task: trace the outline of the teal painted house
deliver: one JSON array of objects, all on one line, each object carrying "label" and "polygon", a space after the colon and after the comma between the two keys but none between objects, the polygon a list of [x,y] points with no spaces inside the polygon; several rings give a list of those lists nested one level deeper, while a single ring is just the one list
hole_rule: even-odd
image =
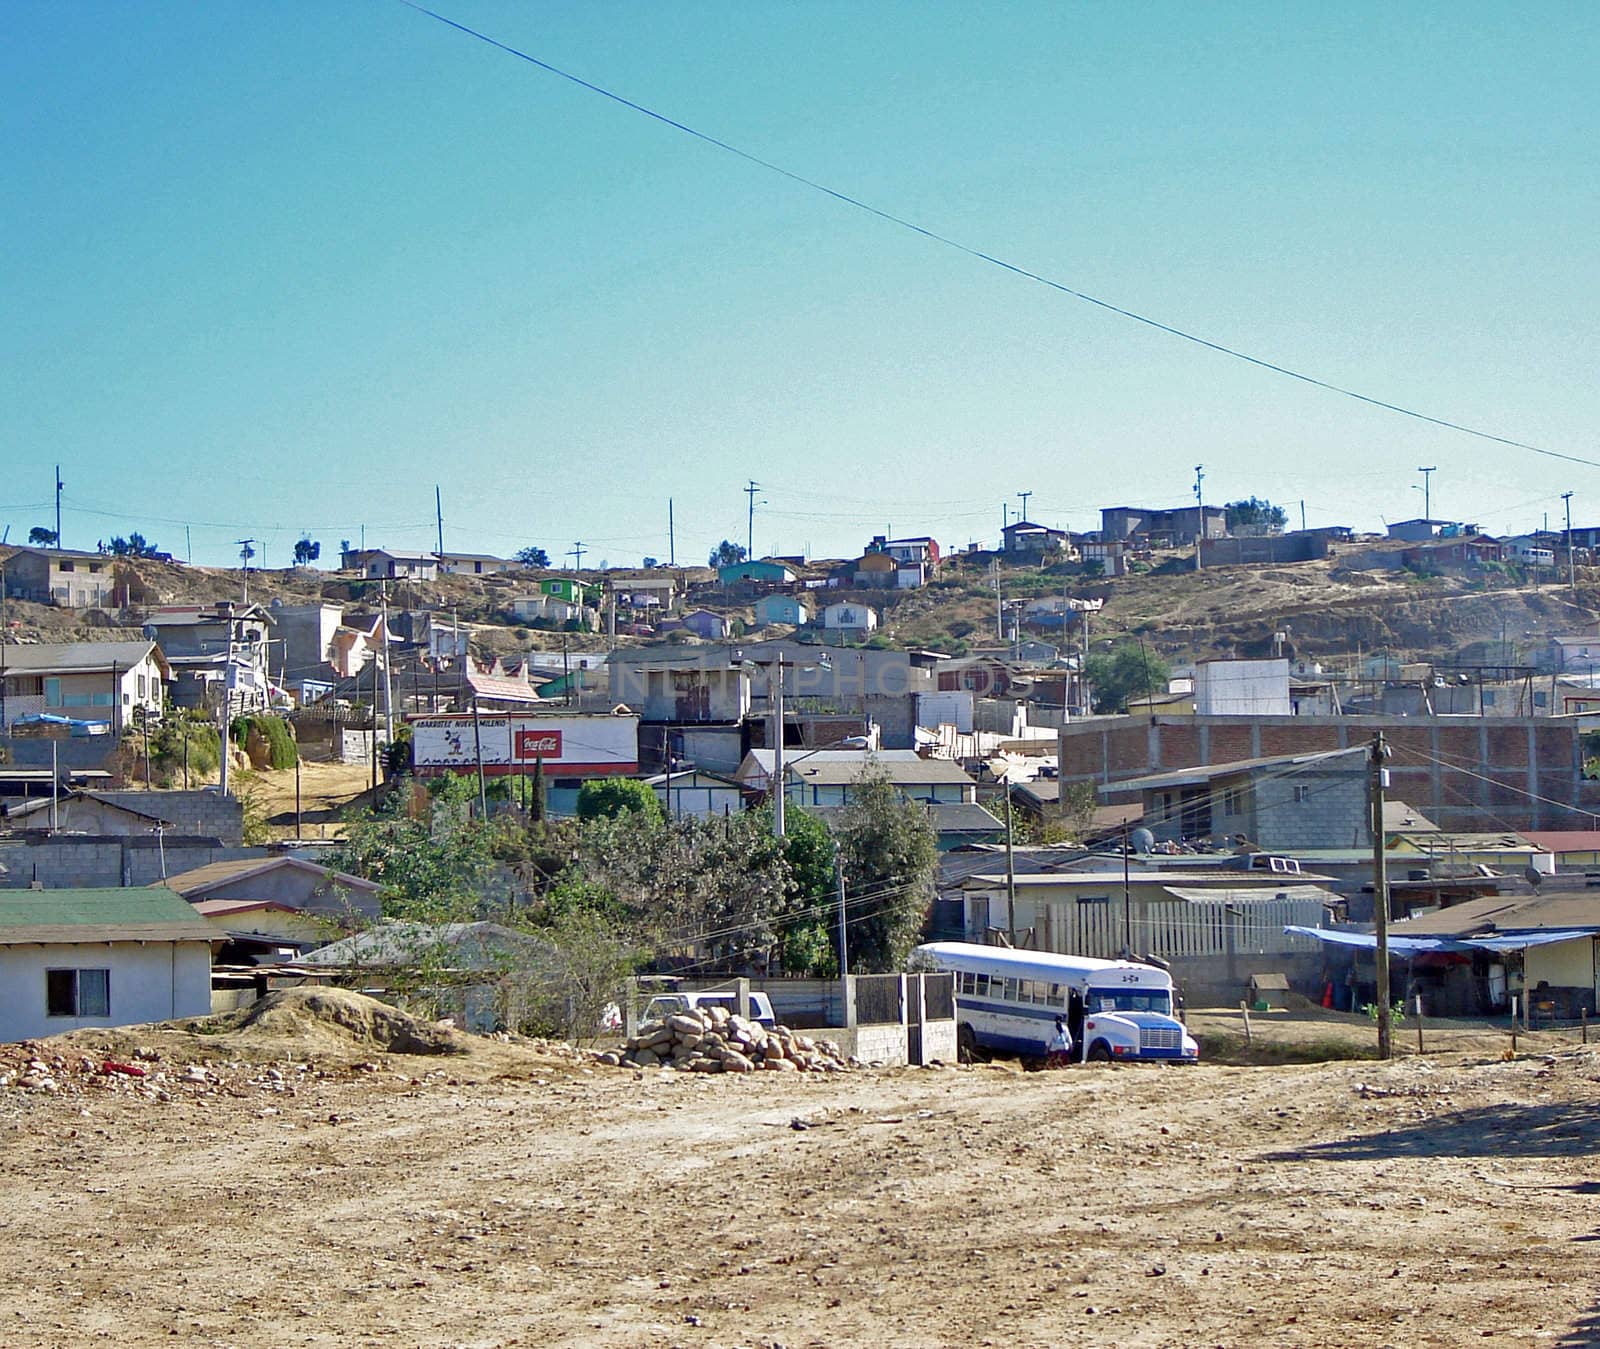
[{"label": "teal painted house", "polygon": [[729,587],[748,582],[772,585],[786,585],[795,583],[796,574],[781,563],[770,561],[746,561],[718,567],[718,577],[721,585]]},{"label": "teal painted house", "polygon": [[754,606],[755,622],[760,625],[783,624],[797,627],[807,625],[811,620],[811,612],[805,601],[800,597],[784,594],[775,594],[762,597]]}]

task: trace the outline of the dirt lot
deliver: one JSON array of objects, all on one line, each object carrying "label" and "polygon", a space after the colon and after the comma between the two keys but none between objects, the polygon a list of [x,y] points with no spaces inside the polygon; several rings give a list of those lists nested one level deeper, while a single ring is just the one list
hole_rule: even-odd
[{"label": "dirt lot", "polygon": [[[193,1343],[227,1345],[1323,1345],[1588,1344],[1600,1341],[1599,1049],[1535,1036],[1536,1051],[1509,1062],[1487,1053],[1285,1067],[1087,1068],[1024,1074],[1001,1067],[738,1078],[587,1068],[567,1056],[493,1042],[454,1057],[386,1054],[337,1030],[287,1027],[258,1038],[149,1031],[44,1043],[43,1055],[126,1057],[152,1076],[105,1091],[83,1077],[57,1094],[0,1088],[0,1340],[9,1345]],[[184,1063],[210,1062],[205,1080],[190,1081]]]}]

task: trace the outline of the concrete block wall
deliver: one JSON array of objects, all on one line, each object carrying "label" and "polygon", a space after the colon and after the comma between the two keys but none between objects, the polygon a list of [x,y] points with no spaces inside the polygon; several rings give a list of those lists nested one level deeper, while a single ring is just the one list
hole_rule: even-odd
[{"label": "concrete block wall", "polygon": [[54,835],[0,844],[0,863],[6,870],[0,877],[0,888],[26,888],[36,880],[46,889],[148,886],[172,875],[212,863],[272,855],[265,849],[239,846],[220,846],[210,839]]},{"label": "concrete block wall", "polygon": [[242,842],[242,807],[237,798],[217,792],[173,790],[158,791],[117,790],[96,793],[106,799],[132,809],[155,814],[172,824],[174,833],[191,836],[215,838],[224,844],[236,846]]}]

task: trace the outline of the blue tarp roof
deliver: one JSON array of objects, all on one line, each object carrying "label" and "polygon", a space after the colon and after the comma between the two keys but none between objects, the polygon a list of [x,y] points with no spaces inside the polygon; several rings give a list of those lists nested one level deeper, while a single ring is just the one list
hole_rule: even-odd
[{"label": "blue tarp roof", "polygon": [[[1501,933],[1470,938],[1389,936],[1388,944],[1391,955],[1402,956],[1439,952],[1471,952],[1477,950],[1505,952],[1593,937],[1600,934],[1600,929],[1582,929],[1536,930],[1519,933]],[[1375,934],[1287,925],[1284,931],[1288,934],[1310,937],[1325,943],[1369,950],[1376,950]]]}]

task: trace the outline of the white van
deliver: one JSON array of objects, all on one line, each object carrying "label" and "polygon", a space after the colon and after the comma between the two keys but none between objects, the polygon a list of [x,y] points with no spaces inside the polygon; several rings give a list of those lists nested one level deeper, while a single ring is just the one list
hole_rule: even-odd
[{"label": "white van", "polygon": [[[641,1016],[641,1022],[661,1020],[679,1013],[711,1007],[723,1007],[731,1013],[737,1011],[737,997],[733,991],[689,991],[658,994],[647,1004]],[[777,1024],[768,995],[764,992],[752,991],[749,995],[750,1019],[770,1029]]]},{"label": "white van", "polygon": [[1075,1056],[1091,1061],[1197,1061],[1198,1045],[1175,1015],[1173,986],[1169,972],[1153,965],[955,942],[920,945],[913,954],[925,964],[954,974],[959,1046],[965,1059],[979,1048],[1043,1058],[1059,1016],[1065,1019],[1073,1039]]}]

